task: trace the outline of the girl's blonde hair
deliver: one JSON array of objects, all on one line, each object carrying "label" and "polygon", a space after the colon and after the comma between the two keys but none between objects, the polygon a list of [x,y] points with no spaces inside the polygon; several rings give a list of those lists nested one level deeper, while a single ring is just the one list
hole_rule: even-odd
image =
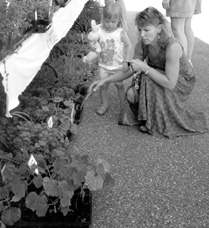
[{"label": "girl's blonde hair", "polygon": [[108,0],[107,2],[106,0],[106,4],[103,8],[101,20],[102,25],[103,25],[104,19],[111,19],[113,17],[118,17],[119,21],[119,25],[117,25],[127,31],[127,18],[125,5],[123,0]]}]

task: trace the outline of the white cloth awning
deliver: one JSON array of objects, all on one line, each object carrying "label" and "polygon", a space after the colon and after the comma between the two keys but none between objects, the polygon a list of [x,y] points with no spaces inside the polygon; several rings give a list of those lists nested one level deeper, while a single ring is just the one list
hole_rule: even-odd
[{"label": "white cloth awning", "polygon": [[0,71],[3,77],[3,81],[2,82],[6,92],[7,96],[7,107],[6,116],[11,118],[10,111],[18,106],[19,102],[18,97],[26,88],[33,79],[41,67],[43,63],[48,57],[51,50],[55,44],[61,40],[65,36],[72,26],[77,18],[80,14],[88,0],[71,0],[65,7],[60,9],[54,13],[52,20],[52,24],[48,31],[44,33],[34,33],[27,39],[22,43],[22,46],[11,55],[7,56],[4,60],[5,60],[5,66],[2,60],[0,63]]}]

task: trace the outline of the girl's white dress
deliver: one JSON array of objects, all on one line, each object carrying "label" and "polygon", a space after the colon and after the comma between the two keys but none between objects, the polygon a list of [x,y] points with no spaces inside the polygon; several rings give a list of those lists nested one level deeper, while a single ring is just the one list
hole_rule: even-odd
[{"label": "girl's white dress", "polygon": [[108,32],[103,29],[101,25],[99,27],[100,38],[99,41],[101,48],[102,51],[101,51],[99,59],[99,66],[107,70],[117,70],[122,69],[123,61],[123,43],[121,40],[121,33],[123,29],[121,28],[119,28],[113,32]]}]

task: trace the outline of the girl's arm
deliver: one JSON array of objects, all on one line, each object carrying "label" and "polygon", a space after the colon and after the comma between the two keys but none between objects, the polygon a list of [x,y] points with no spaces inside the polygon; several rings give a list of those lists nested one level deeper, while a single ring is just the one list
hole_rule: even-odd
[{"label": "girl's arm", "polygon": [[123,80],[128,78],[134,74],[135,73],[131,70],[126,71],[128,72],[122,72],[116,73],[106,78],[101,80],[95,81],[90,85],[89,90],[90,91],[92,91],[92,89],[95,91],[105,84],[108,83],[116,82],[120,81],[124,81]]},{"label": "girl's arm", "polygon": [[[105,84],[115,82],[122,81],[132,76],[135,72],[133,72],[130,68],[127,72],[119,73],[114,74],[104,79],[93,82],[90,86],[89,90],[92,91],[90,90],[94,89],[94,92],[95,91]],[[128,46],[127,50],[129,51],[130,56],[128,56],[127,60],[131,60],[132,52],[132,46],[129,39],[127,34],[123,37],[125,37],[124,41],[126,39],[126,35],[128,39],[125,42],[127,41]],[[144,55],[140,54],[138,54],[142,52],[141,45],[136,45],[135,48],[134,55],[136,58],[140,58],[139,57]],[[137,50],[137,48],[140,48],[140,50]],[[131,49],[130,51],[130,47],[131,45]],[[123,39],[122,36],[121,38]]]},{"label": "girl's arm", "polygon": [[132,66],[134,70],[138,71],[142,71],[146,73],[148,77],[149,77],[159,85],[167,89],[172,90],[176,85],[179,75],[179,59],[181,58],[182,54],[183,53],[182,48],[179,43],[174,43],[167,49],[166,54],[165,74],[163,74],[158,71],[154,69],[149,67],[146,63],[136,59],[132,60]]}]

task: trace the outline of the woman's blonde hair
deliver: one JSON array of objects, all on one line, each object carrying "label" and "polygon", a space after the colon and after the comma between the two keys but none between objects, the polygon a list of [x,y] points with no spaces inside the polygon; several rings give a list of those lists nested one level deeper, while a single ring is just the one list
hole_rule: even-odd
[{"label": "woman's blonde hair", "polygon": [[170,25],[166,18],[162,15],[162,13],[155,8],[153,7],[149,7],[144,10],[140,12],[136,15],[135,22],[138,28],[140,28],[149,25],[156,25],[154,26],[162,25],[162,30],[167,36],[171,36],[173,35],[172,32]]},{"label": "woman's blonde hair", "polygon": [[117,17],[119,20],[119,25],[117,25],[127,31],[127,18],[125,5],[123,0],[119,0],[113,1],[115,0],[109,0],[103,8],[101,20],[102,25],[103,25],[104,19],[110,19],[114,17]]}]

